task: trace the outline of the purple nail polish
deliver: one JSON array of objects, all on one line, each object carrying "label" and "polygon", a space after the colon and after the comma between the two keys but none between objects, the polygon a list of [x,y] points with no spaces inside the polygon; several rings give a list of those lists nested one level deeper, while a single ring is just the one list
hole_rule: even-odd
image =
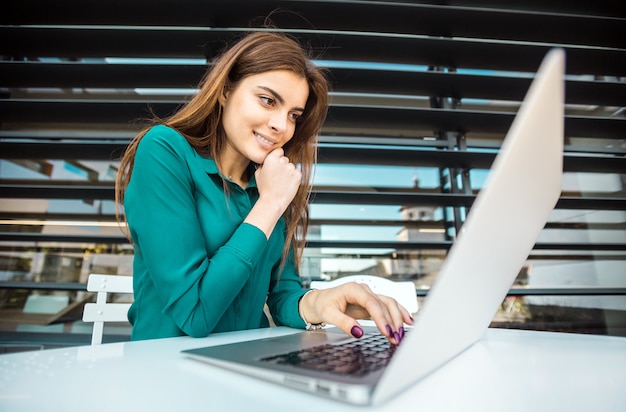
[{"label": "purple nail polish", "polygon": [[393,335],[395,340],[397,344],[399,344],[401,340],[400,335],[399,336],[398,332],[394,332]]},{"label": "purple nail polish", "polygon": [[386,325],[387,336],[390,337],[393,335],[393,332],[390,326],[391,325]]},{"label": "purple nail polish", "polygon": [[362,328],[356,325],[352,327],[351,332],[352,336],[356,338],[360,338],[362,337],[364,333]]},{"label": "purple nail polish", "polygon": [[403,339],[405,335],[405,331],[403,327],[400,327],[399,330],[400,339]]},{"label": "purple nail polish", "polygon": [[411,321],[411,325],[414,325],[415,322],[413,317],[410,317]]}]

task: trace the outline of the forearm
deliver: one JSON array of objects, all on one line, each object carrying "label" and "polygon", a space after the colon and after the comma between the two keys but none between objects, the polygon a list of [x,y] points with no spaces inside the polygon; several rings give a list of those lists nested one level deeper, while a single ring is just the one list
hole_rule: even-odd
[{"label": "forearm", "polygon": [[243,222],[253,225],[262,231],[268,240],[278,221],[284,212],[285,208],[272,199],[266,199],[261,197],[255,204]]}]

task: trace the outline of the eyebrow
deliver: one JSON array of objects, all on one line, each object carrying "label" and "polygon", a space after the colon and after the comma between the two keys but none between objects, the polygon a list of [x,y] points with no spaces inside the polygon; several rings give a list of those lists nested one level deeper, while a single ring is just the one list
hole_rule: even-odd
[{"label": "eyebrow", "polygon": [[[274,90],[268,87],[259,85],[258,87],[266,91],[274,96],[279,102],[282,106],[285,103],[284,98],[278,93]],[[304,108],[296,107],[295,107],[291,109],[293,110],[303,112],[304,112]]]}]

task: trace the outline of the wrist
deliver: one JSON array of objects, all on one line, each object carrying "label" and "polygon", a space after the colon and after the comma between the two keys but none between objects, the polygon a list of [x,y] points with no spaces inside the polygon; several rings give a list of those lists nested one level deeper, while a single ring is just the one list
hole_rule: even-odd
[{"label": "wrist", "polygon": [[312,314],[317,312],[315,309],[316,291],[312,289],[308,291],[300,298],[298,306],[299,314],[303,321],[305,322],[307,330],[318,330],[324,328],[326,325],[320,317]]},{"label": "wrist", "polygon": [[281,217],[287,208],[289,203],[283,205],[283,203],[275,197],[272,197],[268,195],[259,194],[259,198],[256,200],[255,206],[262,210],[264,214],[268,214],[272,216],[277,218]]},{"label": "wrist", "polygon": [[244,221],[257,227],[264,232],[268,240],[277,222],[285,211],[278,206],[266,201],[261,201],[259,198],[246,217]]}]

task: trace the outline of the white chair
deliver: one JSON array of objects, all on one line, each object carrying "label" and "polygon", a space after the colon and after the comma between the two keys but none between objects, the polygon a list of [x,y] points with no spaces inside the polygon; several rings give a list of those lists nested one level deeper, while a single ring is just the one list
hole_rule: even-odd
[{"label": "white chair", "polygon": [[350,276],[341,277],[331,281],[312,281],[310,285],[311,289],[324,289],[340,285],[349,282],[354,282],[366,284],[374,293],[392,297],[412,314],[415,314],[418,310],[418,304],[415,286],[413,282],[407,281],[393,281],[379,276],[361,275],[348,275]]},{"label": "white chair", "polygon": [[92,292],[97,292],[96,303],[85,303],[82,320],[85,322],[94,322],[93,328],[91,344],[96,345],[101,344],[103,335],[104,322],[124,322],[128,321],[128,313],[131,303],[111,303],[107,302],[109,293],[120,293],[133,294],[133,284],[131,276],[90,274],[88,280],[87,287],[87,291]]}]

